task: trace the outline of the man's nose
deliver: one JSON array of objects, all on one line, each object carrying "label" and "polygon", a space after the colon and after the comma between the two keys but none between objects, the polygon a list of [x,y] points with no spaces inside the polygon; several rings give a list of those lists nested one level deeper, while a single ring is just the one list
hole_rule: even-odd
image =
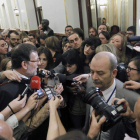
[{"label": "man's nose", "polygon": [[98,79],[98,75],[95,73],[93,74],[91,74],[92,79],[94,80]]}]

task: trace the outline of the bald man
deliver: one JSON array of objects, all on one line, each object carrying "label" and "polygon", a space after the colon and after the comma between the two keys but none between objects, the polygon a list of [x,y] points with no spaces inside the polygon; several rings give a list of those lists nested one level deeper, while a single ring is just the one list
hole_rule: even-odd
[{"label": "bald man", "polygon": [[0,120],[0,139],[5,140],[15,140],[15,138],[13,136],[13,131],[11,127],[6,123],[4,121]]},{"label": "bald man", "polygon": [[[131,109],[132,110],[134,110],[134,106],[139,96],[139,94],[135,92],[123,88],[123,83],[115,78],[117,74],[117,60],[116,58],[112,53],[108,52],[99,52],[101,53],[97,53],[93,58],[91,62],[90,68],[91,72],[91,77],[88,79],[87,84],[87,89],[90,87],[96,86],[97,87],[102,91],[104,98],[110,106],[115,97],[121,99],[121,98],[125,98],[127,102],[128,102]],[[104,140],[122,140],[124,139],[125,129],[126,128],[125,124],[121,121],[118,123],[109,130],[110,131],[105,132],[101,132],[101,139]],[[88,132],[90,123],[90,117],[89,117],[92,112],[93,108],[89,105],[87,105],[86,115],[85,130],[86,134]],[[130,123],[126,124],[129,125],[129,124]]]}]

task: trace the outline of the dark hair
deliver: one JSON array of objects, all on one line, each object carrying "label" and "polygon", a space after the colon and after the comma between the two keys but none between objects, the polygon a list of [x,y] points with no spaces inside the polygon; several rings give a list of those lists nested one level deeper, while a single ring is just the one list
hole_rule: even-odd
[{"label": "dark hair", "polygon": [[140,75],[140,56],[135,56],[137,57],[132,58],[129,63],[133,61],[135,65],[139,71],[138,72]]},{"label": "dark hair", "polygon": [[45,40],[48,36],[47,35],[43,33],[44,34],[40,34],[37,38],[38,43],[40,44],[40,39],[41,39]]},{"label": "dark hair", "polygon": [[89,138],[82,132],[78,130],[74,130],[69,132],[68,132],[65,134],[54,139],[55,140],[89,140]]},{"label": "dark hair", "polygon": [[17,35],[18,35],[20,34],[16,31],[9,31],[7,37],[10,38],[10,35],[13,33]]},{"label": "dark hair", "polygon": [[44,69],[49,70],[50,70],[54,68],[55,65],[54,64],[53,58],[51,53],[49,49],[45,47],[41,46],[43,47],[39,47],[37,50],[38,52],[38,56],[39,56],[43,53],[44,53],[47,59],[48,63],[46,68]]},{"label": "dark hair", "polygon": [[106,26],[107,32],[108,30],[108,28],[106,24],[100,24],[98,27],[98,28],[102,25]]},{"label": "dark hair", "polygon": [[35,39],[35,35],[33,33],[29,33],[28,36],[33,36]]},{"label": "dark hair", "polygon": [[[84,48],[86,44],[90,46],[94,46],[94,51],[100,44],[101,46],[101,42],[99,38],[97,37],[93,37],[86,39],[82,44],[82,51],[80,56],[81,56],[82,61],[85,61],[86,57],[84,54]],[[94,53],[90,58],[90,62],[91,60],[95,54],[95,51]]]},{"label": "dark hair", "polygon": [[111,25],[111,30],[110,34],[111,36],[118,33],[120,29],[119,30],[119,26],[115,25],[113,25],[112,27]]},{"label": "dark hair", "polygon": [[131,31],[135,34],[133,35],[136,35],[136,27],[135,26],[131,26],[127,28],[127,31]]},{"label": "dark hair", "polygon": [[6,70],[6,66],[9,61],[11,61],[11,58],[9,57],[4,58],[1,62],[1,70],[4,71]]},{"label": "dark hair", "polygon": [[60,43],[59,39],[55,36],[52,36],[48,37],[45,41],[45,43],[46,47],[56,52],[59,52],[60,50]]},{"label": "dark hair", "polygon": [[0,40],[4,40],[4,39],[0,37]]},{"label": "dark hair", "polygon": [[108,41],[110,38],[110,36],[108,32],[104,31],[103,31],[99,33],[100,34],[98,35],[103,34]]},{"label": "dark hair", "polygon": [[62,56],[62,64],[65,66],[67,63],[71,65],[76,64],[77,66],[76,74],[77,73],[81,73],[82,71],[82,62],[79,56],[78,51],[77,51],[72,48],[68,49]]},{"label": "dark hair", "polygon": [[69,41],[64,41],[62,45],[62,49],[68,42],[69,44]]},{"label": "dark hair", "polygon": [[70,25],[67,25],[65,28],[65,32],[66,30],[66,28],[71,27],[72,29],[74,28]]},{"label": "dark hair", "polygon": [[36,47],[32,45],[27,43],[22,43],[24,44],[21,44],[15,48],[14,49],[11,56],[12,62],[12,67],[13,69],[17,69],[23,67],[21,65],[22,61],[30,61],[30,54],[33,52],[37,52],[37,48]]},{"label": "dark hair", "polygon": [[95,36],[99,35],[98,34],[97,29],[94,27],[90,27],[89,30],[90,32],[90,29],[94,29],[95,33],[96,33]]},{"label": "dark hair", "polygon": [[84,39],[84,33],[82,29],[80,28],[75,28],[72,30],[75,34],[76,32],[79,36],[80,37],[81,37],[83,41]]}]

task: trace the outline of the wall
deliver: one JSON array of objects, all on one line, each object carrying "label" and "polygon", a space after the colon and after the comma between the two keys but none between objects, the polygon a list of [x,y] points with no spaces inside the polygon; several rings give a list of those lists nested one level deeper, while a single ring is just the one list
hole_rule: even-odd
[{"label": "wall", "polygon": [[37,30],[38,29],[37,25],[37,21],[35,11],[33,0],[25,0],[26,9],[27,13],[27,17],[29,25],[29,30]]},{"label": "wall", "polygon": [[137,25],[136,26],[137,36],[140,36],[140,10],[139,6],[140,4],[140,0],[137,0],[137,4],[136,4],[137,6],[137,10],[136,15],[137,13],[136,20],[137,22],[136,23]]},{"label": "wall", "polygon": [[1,20],[1,28],[4,29],[11,28],[11,24],[10,20],[9,16],[10,17],[9,15],[8,8],[6,0],[0,0],[0,6]]},{"label": "wall", "polygon": [[50,25],[50,29],[51,28],[53,29],[55,33],[64,33],[64,29],[67,24],[66,23],[66,18],[65,11],[64,0],[41,0],[42,9],[43,13],[44,19],[48,19],[50,23],[49,27]]},{"label": "wall", "polygon": [[78,5],[78,1],[76,0],[65,0],[66,4],[66,10],[67,14],[68,24],[69,25],[73,26],[73,28],[80,28],[79,13]]}]

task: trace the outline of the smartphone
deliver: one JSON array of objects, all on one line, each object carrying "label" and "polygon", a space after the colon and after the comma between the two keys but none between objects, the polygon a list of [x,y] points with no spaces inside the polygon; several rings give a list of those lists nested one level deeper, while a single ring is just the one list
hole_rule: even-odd
[{"label": "smartphone", "polygon": [[37,89],[38,97],[39,99],[43,97],[44,95],[44,94],[41,88],[38,90]]},{"label": "smartphone", "polygon": [[57,76],[54,77],[55,84],[57,87],[58,88],[60,84],[59,77]]}]

